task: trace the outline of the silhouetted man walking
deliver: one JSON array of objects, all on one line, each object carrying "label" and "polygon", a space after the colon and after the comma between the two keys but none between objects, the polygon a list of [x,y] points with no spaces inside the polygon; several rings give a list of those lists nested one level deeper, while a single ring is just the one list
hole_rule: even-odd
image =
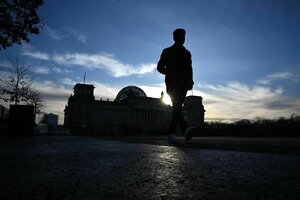
[{"label": "silhouetted man walking", "polygon": [[170,47],[164,49],[158,62],[157,69],[160,73],[165,75],[166,90],[171,99],[173,106],[172,116],[170,129],[168,135],[168,139],[171,143],[176,141],[175,131],[177,123],[179,123],[181,130],[184,135],[186,141],[190,141],[192,136],[191,133],[192,127],[187,127],[183,115],[182,111],[182,107],[187,91],[192,89],[193,85],[193,76],[191,54],[183,45],[185,41],[185,33],[186,33],[184,29],[176,29],[173,33],[173,39],[175,43]]}]

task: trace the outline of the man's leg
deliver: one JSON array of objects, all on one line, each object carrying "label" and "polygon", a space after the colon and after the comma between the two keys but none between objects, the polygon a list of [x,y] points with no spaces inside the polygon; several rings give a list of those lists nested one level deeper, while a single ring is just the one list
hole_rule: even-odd
[{"label": "man's leg", "polygon": [[172,102],[173,106],[172,111],[171,126],[170,127],[169,134],[171,134],[175,133],[176,127],[179,120],[180,114],[180,103],[179,105],[178,101],[174,100]]},{"label": "man's leg", "polygon": [[182,112],[182,108],[181,106],[181,111],[179,117],[179,121],[178,119],[179,123],[181,132],[183,135],[187,127],[187,125]]},{"label": "man's leg", "polygon": [[176,92],[169,94],[172,101],[173,107],[172,113],[171,124],[169,132],[169,134],[175,133],[177,123],[179,123],[180,127],[182,132],[184,132],[186,125],[183,115],[182,110],[182,106],[184,102],[185,96],[187,91],[180,91]]}]

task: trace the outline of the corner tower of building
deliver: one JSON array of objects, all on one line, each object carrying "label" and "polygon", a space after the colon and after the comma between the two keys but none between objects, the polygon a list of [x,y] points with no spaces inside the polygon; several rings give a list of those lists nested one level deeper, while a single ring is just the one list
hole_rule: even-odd
[{"label": "corner tower of building", "polygon": [[87,84],[83,84],[77,83],[74,87],[74,94],[73,96],[74,100],[85,101],[93,101],[95,100],[94,93],[94,88],[96,88],[92,85]]}]

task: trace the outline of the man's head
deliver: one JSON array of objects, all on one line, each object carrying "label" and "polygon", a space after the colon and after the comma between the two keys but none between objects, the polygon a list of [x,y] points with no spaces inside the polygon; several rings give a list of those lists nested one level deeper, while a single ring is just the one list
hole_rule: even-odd
[{"label": "man's head", "polygon": [[186,31],[184,29],[180,28],[173,31],[173,39],[175,43],[175,44],[183,46],[182,45],[184,44],[185,40],[185,35]]}]

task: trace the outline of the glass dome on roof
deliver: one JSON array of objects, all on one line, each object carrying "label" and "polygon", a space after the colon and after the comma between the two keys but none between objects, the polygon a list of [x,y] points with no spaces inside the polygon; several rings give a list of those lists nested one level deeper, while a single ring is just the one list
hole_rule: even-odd
[{"label": "glass dome on roof", "polygon": [[130,97],[147,97],[145,92],[140,88],[135,86],[128,86],[126,87],[121,90],[120,91],[117,95],[115,101],[119,102]]}]

